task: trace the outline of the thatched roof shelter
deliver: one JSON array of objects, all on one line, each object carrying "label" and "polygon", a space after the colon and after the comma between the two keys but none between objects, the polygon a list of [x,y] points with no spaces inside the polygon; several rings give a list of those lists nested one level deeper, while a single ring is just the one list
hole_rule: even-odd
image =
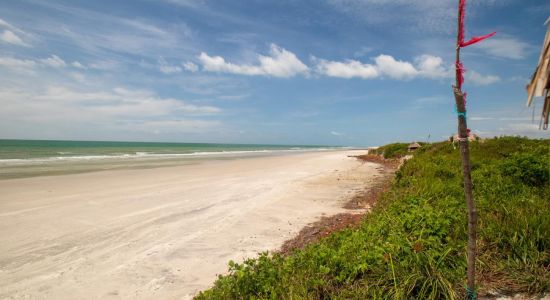
[{"label": "thatched roof shelter", "polygon": [[413,143],[408,146],[408,150],[411,151],[415,150],[421,147],[421,145],[419,143],[415,142]]},{"label": "thatched roof shelter", "polygon": [[539,129],[548,129],[550,105],[550,65],[550,16],[546,22],[547,29],[538,65],[530,82],[527,87],[528,98],[527,101],[527,106],[531,105],[533,101],[533,97],[544,97],[544,101]]}]

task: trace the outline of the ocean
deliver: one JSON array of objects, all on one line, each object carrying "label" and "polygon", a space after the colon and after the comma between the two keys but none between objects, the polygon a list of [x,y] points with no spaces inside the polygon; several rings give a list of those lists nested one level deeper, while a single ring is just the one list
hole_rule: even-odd
[{"label": "ocean", "polygon": [[196,163],[206,160],[217,160],[272,155],[281,155],[298,152],[335,150],[341,147],[300,145],[222,144],[198,143],[125,142],[97,141],[66,141],[44,140],[0,140],[0,179],[4,179],[87,172],[94,171],[120,169],[147,168]]}]

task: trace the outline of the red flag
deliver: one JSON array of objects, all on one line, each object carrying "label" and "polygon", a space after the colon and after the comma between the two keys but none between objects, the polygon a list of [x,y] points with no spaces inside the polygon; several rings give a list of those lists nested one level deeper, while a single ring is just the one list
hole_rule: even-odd
[{"label": "red flag", "polygon": [[487,35],[481,36],[475,36],[466,42],[464,41],[465,37],[465,25],[464,27],[465,19],[465,12],[466,0],[460,0],[459,3],[459,8],[460,18],[458,26],[459,26],[458,30],[458,34],[459,46],[462,47],[466,47],[470,45],[474,44],[490,37],[496,34],[496,32],[491,33]]},{"label": "red flag", "polygon": [[466,47],[473,44],[477,43],[490,37],[491,37],[496,34],[496,32],[492,32],[492,33],[482,36],[475,36],[466,42],[462,41],[460,44],[460,47]]}]

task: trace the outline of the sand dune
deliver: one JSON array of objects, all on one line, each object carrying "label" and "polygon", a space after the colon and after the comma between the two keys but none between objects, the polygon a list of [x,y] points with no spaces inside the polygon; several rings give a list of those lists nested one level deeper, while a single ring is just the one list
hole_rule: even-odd
[{"label": "sand dune", "polygon": [[336,151],[207,162],[185,166],[135,170],[122,170],[70,175],[0,180],[0,298],[71,299],[185,299],[212,284],[217,274],[225,272],[228,260],[241,260],[262,251],[276,249],[304,226],[322,215],[343,212],[341,205],[357,190],[364,188],[366,182],[377,174],[376,165],[362,163],[346,156],[358,151]]}]

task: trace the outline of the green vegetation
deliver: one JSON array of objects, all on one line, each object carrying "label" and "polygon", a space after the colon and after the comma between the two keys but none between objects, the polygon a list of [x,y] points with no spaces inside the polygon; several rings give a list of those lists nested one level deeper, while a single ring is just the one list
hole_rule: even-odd
[{"label": "green vegetation", "polygon": [[[385,158],[388,159],[399,158],[412,153],[408,152],[408,147],[410,143],[391,143],[393,144],[388,144],[380,147],[375,150],[370,150],[369,154],[381,155]],[[424,143],[418,143],[423,146],[427,144]],[[423,149],[421,148],[415,151],[422,151]]]},{"label": "green vegetation", "polygon": [[[264,253],[255,259],[250,259],[241,264],[230,262],[228,275],[219,277],[214,287],[198,295],[196,299],[393,299],[397,298],[442,299],[459,298],[463,296],[466,276],[466,258],[467,222],[459,154],[449,143],[438,143],[425,146],[397,172],[393,185],[359,227],[335,233],[317,243],[286,256]],[[481,292],[491,289],[506,293],[510,292],[539,293],[550,292],[550,140],[531,140],[523,138],[507,137],[471,143],[472,171],[474,193],[479,215],[477,278]]]}]

